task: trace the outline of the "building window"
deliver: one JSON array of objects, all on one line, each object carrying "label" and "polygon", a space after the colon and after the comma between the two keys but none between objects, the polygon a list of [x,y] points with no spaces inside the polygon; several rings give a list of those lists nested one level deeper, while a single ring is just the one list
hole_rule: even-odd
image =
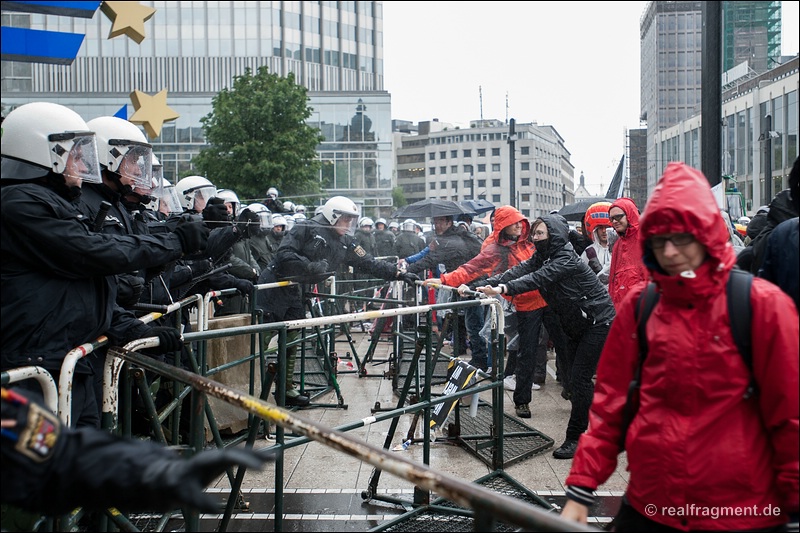
[{"label": "building window", "polygon": [[501,186],[500,179],[493,179],[492,182],[492,187],[499,187]]},{"label": "building window", "polygon": [[485,188],[486,186],[486,180],[484,179],[479,179],[478,181],[478,185],[476,185],[480,188]]},{"label": "building window", "polygon": [[447,182],[445,181],[441,181],[440,184],[440,189],[446,189],[447,187]]},{"label": "building window", "polygon": [[482,148],[481,148],[477,150],[478,157],[485,157],[486,155],[486,150]]},{"label": "building window", "polygon": [[445,159],[446,157],[446,151],[440,151],[439,154],[440,159]]},{"label": "building window", "polygon": [[530,151],[530,148],[526,146],[520,148],[521,152],[520,151],[521,155],[529,155]]},{"label": "building window", "polygon": [[492,171],[495,172],[500,172],[501,170],[501,165],[499,164],[492,164]]},{"label": "building window", "polygon": [[429,185],[429,189],[431,190],[435,190],[436,188],[436,183],[434,182],[430,182]]},{"label": "building window", "polygon": [[457,150],[451,150],[450,155],[451,158],[457,158]]},{"label": "building window", "polygon": [[428,171],[429,175],[434,175],[436,174],[436,170],[435,167],[429,167]]},{"label": "building window", "polygon": [[526,187],[530,185],[530,179],[528,178],[521,178],[521,186]]},{"label": "building window", "polygon": [[456,174],[458,171],[458,166],[456,165],[452,165],[451,168],[451,172],[452,174]]},{"label": "building window", "polygon": [[464,149],[463,152],[463,157],[467,158],[470,157],[471,157],[471,149]]},{"label": "building window", "polygon": [[521,170],[526,171],[530,170],[530,166],[529,162],[522,162],[521,165]]},{"label": "building window", "polygon": [[521,196],[521,201],[525,202],[529,202],[531,198],[531,194],[529,193],[523,193]]},{"label": "building window", "polygon": [[484,164],[478,164],[478,171],[479,173],[483,173],[486,172],[486,165]]},{"label": "building window", "polygon": [[463,168],[465,173],[473,174],[473,165],[464,165],[464,167]]},{"label": "building window", "polygon": [[436,153],[432,152],[428,154],[429,158],[429,160],[435,160],[435,154]]},{"label": "building window", "polygon": [[493,194],[492,197],[492,202],[496,204],[499,204],[501,201],[500,194]]},{"label": "building window", "polygon": [[492,148],[492,156],[500,156],[500,148]]},{"label": "building window", "polygon": [[447,167],[445,166],[441,166],[439,170],[440,170],[440,174],[446,174],[447,172]]},{"label": "building window", "polygon": [[471,187],[471,181],[473,180],[465,179],[467,180],[463,180],[463,185],[466,189],[467,188]]},{"label": "building window", "polygon": [[454,180],[452,181],[451,182],[451,188],[455,191],[459,190],[458,189],[458,181]]},{"label": "building window", "polygon": [[527,218],[530,218],[530,209],[524,209],[521,211],[523,215],[524,216]]}]

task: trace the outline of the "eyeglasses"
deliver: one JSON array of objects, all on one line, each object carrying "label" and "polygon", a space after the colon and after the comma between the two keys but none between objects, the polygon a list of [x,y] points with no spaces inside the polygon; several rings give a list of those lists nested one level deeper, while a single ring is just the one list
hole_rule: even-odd
[{"label": "eyeglasses", "polygon": [[612,222],[619,222],[627,215],[623,214],[616,214],[618,215],[611,216],[609,217]]},{"label": "eyeglasses", "polygon": [[695,238],[693,234],[687,233],[677,233],[670,235],[663,235],[655,236],[650,239],[650,243],[653,249],[663,249],[666,245],[667,241],[671,242],[674,246],[679,247],[685,246],[695,242]]}]

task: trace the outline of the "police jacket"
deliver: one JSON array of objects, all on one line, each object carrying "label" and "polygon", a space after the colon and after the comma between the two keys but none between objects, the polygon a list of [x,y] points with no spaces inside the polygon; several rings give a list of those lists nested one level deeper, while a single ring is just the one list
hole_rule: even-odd
[{"label": "police jacket", "polygon": [[[71,203],[46,186],[30,182],[3,186],[0,190],[0,248],[3,258],[0,269],[2,327],[0,331],[0,346],[3,369],[35,364],[51,370],[58,370],[66,353],[81,344],[96,340],[101,334],[108,334],[115,343],[138,336],[146,327],[130,313],[116,306],[113,274],[150,267],[181,257],[180,239],[174,234],[157,237],[148,235],[114,236],[93,232],[89,226],[93,223]],[[82,359],[76,371],[89,372],[88,364]]]},{"label": "police jacket", "polygon": [[452,226],[440,235],[436,235],[434,239],[436,242],[435,247],[430,245],[431,251],[424,258],[408,266],[408,272],[419,273],[426,269],[435,270],[438,264],[443,264],[447,272],[453,271],[474,257],[480,252],[481,244],[480,240],[471,232],[457,229],[456,226]]},{"label": "police jacket", "polygon": [[413,231],[402,230],[395,240],[394,254],[400,258],[405,258],[420,252],[425,246],[425,242]]},{"label": "police jacket", "polygon": [[375,230],[373,234],[375,243],[375,256],[382,257],[391,256],[395,255],[394,247],[395,243],[395,236],[388,228],[383,230]]},{"label": "police jacket", "polygon": [[[670,163],[648,202],[640,227],[646,265],[661,295],[646,324],[648,353],[641,370],[640,405],[627,430],[625,446],[630,477],[625,496],[632,507],[657,522],[674,529],[731,531],[768,530],[784,522],[800,505],[798,458],[800,431],[798,424],[798,314],[790,299],[777,286],[755,277],[751,289],[752,372],[733,341],[728,310],[726,283],[736,259],[728,233],[704,175],[682,164]],[[619,451],[622,413],[629,384],[640,359],[634,310],[643,286],[624,300],[612,326],[600,358],[588,432],[582,435],[566,484],[594,489],[614,472]],[[708,251],[706,260],[689,275],[669,275],[661,269],[646,243],[653,235],[690,232]],[[759,509],[754,513],[669,513],[690,507],[700,509]],[[758,393],[744,394],[754,378]]]},{"label": "police jacket", "polygon": [[486,283],[490,285],[505,284],[507,288],[506,294],[511,296],[538,289],[548,306],[559,316],[564,331],[573,338],[580,337],[585,330],[593,324],[608,324],[614,319],[615,312],[607,291],[587,264],[578,257],[568,239],[569,227],[560,215],[545,215],[540,218],[548,228],[549,238],[536,244],[536,253],[528,260],[503,273],[488,279]]},{"label": "police jacket", "polygon": [[261,270],[267,269],[272,260],[277,250],[284,235],[282,232],[278,237],[271,229],[262,235],[254,237],[249,240],[250,249]]},{"label": "police jacket", "polygon": [[376,260],[359,245],[353,236],[345,235],[341,236],[320,215],[296,225],[285,235],[270,267],[278,280],[293,278],[308,283],[318,283],[330,275],[309,275],[308,267],[311,263],[324,260],[328,261],[328,272],[335,272],[342,265],[352,266],[386,280],[396,279],[397,267],[389,262]]}]

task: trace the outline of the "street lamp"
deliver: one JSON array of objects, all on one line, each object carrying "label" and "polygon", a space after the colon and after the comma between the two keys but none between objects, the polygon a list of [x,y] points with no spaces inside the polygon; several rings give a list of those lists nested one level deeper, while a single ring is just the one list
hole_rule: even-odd
[{"label": "street lamp", "polygon": [[515,173],[515,144],[518,139],[515,130],[515,119],[511,118],[509,122],[509,133],[507,141],[509,145],[509,162],[510,170],[509,168],[510,188],[510,202],[513,207],[517,208]]}]

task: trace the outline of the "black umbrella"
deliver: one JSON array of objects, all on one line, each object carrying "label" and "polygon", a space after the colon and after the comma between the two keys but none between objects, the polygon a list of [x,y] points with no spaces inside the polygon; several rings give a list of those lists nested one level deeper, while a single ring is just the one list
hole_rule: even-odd
[{"label": "black umbrella", "polygon": [[558,214],[562,215],[567,221],[582,221],[586,212],[590,206],[598,202],[614,202],[616,199],[596,199],[582,200],[573,204],[566,205],[559,210]]},{"label": "black umbrella", "polygon": [[455,201],[435,199],[426,199],[402,207],[393,214],[391,218],[410,218],[414,219],[425,218],[430,218],[444,216],[457,216],[462,214],[473,215],[477,214]]},{"label": "black umbrella", "polygon": [[495,205],[488,201],[484,199],[476,199],[472,200],[464,200],[460,202],[461,205],[478,215],[491,211],[495,211]]}]

